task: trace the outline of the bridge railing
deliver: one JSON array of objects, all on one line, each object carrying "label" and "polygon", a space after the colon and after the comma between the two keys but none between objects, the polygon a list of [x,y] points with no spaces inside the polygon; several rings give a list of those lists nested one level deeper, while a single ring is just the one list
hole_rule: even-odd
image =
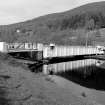
[{"label": "bridge railing", "polygon": [[104,54],[104,51],[101,50],[94,46],[84,47],[86,46],[56,46],[52,49],[48,46],[46,46],[43,50],[43,54],[44,58],[51,57],[57,57],[70,56],[83,55],[87,55],[100,54]]},{"label": "bridge railing", "polygon": [[69,56],[84,55],[99,54],[104,54],[104,51],[99,49],[100,48],[98,48],[94,46],[86,46],[88,47],[84,46],[67,46],[59,45],[61,46],[57,45],[52,46],[48,45],[44,45],[40,43],[12,43],[0,42],[0,51],[3,52],[8,52],[6,53],[11,52],[16,52],[29,51],[33,51],[31,50],[36,51],[43,51],[43,56],[44,58],[55,57],[62,57]]},{"label": "bridge railing", "polygon": [[43,44],[39,43],[12,43],[0,42],[0,51],[3,52],[14,52],[27,51],[35,50],[42,51],[43,49]]}]

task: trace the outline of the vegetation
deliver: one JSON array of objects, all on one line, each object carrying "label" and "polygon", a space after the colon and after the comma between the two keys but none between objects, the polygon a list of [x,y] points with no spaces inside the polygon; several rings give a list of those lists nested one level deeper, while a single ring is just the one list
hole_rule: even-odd
[{"label": "vegetation", "polygon": [[[0,26],[0,37],[1,41],[14,42],[14,41],[21,42],[37,42],[48,43],[53,42],[57,44],[61,44],[80,45],[85,45],[87,39],[89,45],[91,45],[98,42],[104,42],[105,40],[104,34],[103,37],[100,33],[100,29],[105,28],[105,2],[98,2],[96,3],[88,4],[71,10],[66,12],[61,13],[51,14],[34,19],[25,22],[13,24],[5,26]],[[17,32],[17,30],[20,30],[20,32]]]}]

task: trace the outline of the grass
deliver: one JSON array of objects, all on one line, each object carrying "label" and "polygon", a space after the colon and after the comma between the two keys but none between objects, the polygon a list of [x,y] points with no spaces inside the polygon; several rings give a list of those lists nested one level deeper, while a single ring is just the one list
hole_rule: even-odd
[{"label": "grass", "polygon": [[47,81],[54,83],[54,81],[50,76],[49,74],[45,79]]},{"label": "grass", "polygon": [[86,93],[84,91],[83,93],[82,91],[81,96],[85,98],[86,97],[87,97]]},{"label": "grass", "polygon": [[[88,105],[86,101],[85,103],[84,100],[80,98],[80,99],[76,96],[72,94],[72,92],[65,90],[57,86],[54,81],[50,76],[53,76],[51,75],[48,76],[30,72],[30,71],[25,69],[23,65],[14,59],[10,57],[4,55],[0,55],[0,105],[68,105],[72,103],[73,103],[76,105]],[[84,92],[82,92],[81,95],[83,97],[87,97],[87,94]],[[78,104],[75,104],[76,103]]]}]

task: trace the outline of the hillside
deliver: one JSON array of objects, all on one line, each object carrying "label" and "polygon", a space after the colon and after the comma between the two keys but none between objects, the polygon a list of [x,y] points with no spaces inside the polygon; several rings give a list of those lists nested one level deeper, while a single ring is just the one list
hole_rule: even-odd
[{"label": "hillside", "polygon": [[[93,3],[85,5],[79,7],[65,12],[59,13],[49,14],[45,16],[42,16],[38,18],[23,22],[9,25],[5,26],[0,26],[0,40],[3,41],[11,42],[15,41],[22,42],[39,42],[48,43],[53,42],[58,44],[62,44],[79,45],[85,45],[87,39],[89,45],[91,45],[98,42],[104,42],[105,40],[105,35],[101,34],[101,33],[100,29],[105,28],[105,2],[95,2],[97,3]],[[17,32],[17,30],[20,30],[20,32]],[[88,39],[86,38],[88,37]],[[88,36],[87,35],[88,33]]]}]

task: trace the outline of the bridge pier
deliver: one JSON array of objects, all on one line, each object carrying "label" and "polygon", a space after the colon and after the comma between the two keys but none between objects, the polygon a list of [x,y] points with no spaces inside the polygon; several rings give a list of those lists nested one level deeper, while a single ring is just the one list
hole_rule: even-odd
[{"label": "bridge pier", "polygon": [[31,60],[36,61],[43,60],[43,52],[41,51],[25,51],[23,52],[11,52],[7,53],[17,58],[19,58]]}]

